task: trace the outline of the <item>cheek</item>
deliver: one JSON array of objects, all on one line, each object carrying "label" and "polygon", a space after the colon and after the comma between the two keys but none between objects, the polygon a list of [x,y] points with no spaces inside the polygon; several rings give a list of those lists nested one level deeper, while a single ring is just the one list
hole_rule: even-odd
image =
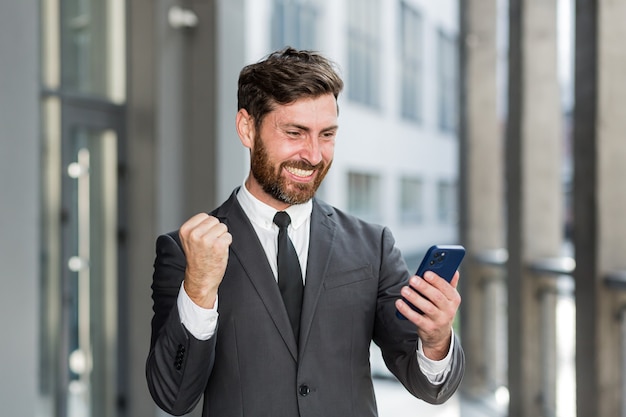
[{"label": "cheek", "polygon": [[321,152],[322,156],[325,161],[331,161],[334,157],[335,144],[333,140],[332,142],[324,143],[321,144]]},{"label": "cheek", "polygon": [[267,162],[271,165],[280,165],[284,162],[290,160],[296,152],[292,150],[287,147],[277,148],[266,149],[266,154]]}]

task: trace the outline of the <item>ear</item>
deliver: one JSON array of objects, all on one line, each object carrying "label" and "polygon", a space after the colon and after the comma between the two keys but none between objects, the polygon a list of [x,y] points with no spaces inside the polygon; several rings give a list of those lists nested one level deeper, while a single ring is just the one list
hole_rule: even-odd
[{"label": "ear", "polygon": [[243,145],[248,149],[252,149],[254,142],[255,131],[254,122],[253,118],[249,114],[246,110],[242,108],[238,112],[236,116],[236,127],[238,135]]}]

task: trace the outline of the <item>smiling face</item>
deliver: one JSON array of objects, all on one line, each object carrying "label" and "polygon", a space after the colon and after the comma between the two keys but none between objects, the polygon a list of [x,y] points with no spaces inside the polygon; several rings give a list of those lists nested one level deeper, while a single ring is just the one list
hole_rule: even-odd
[{"label": "smiling face", "polygon": [[278,105],[264,117],[259,130],[254,130],[254,122],[244,109],[240,110],[237,116],[237,126],[242,143],[251,150],[251,171],[246,183],[248,190],[261,201],[279,210],[294,204],[301,204],[312,198],[331,166],[337,129],[337,102],[332,93],[314,98],[304,98],[287,105]]}]

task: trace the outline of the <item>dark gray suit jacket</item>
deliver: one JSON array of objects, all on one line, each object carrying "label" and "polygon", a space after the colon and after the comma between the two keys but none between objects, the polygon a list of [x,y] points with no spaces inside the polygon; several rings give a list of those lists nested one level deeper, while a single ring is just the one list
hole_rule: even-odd
[{"label": "dark gray suit jacket", "polygon": [[399,291],[410,275],[388,229],[359,220],[315,199],[313,203],[309,252],[298,349],[276,281],[253,227],[237,201],[236,192],[211,214],[227,225],[233,237],[225,276],[219,290],[219,321],[216,335],[207,341],[196,340],[180,322],[176,301],[186,266],[177,231],[158,237],[152,289],[154,305],[151,346],[146,368],[148,385],[155,402],[168,413],[179,415],[189,412],[204,394],[203,416],[220,417],[368,417],[377,415],[373,386],[370,374],[369,350],[372,339],[380,348],[388,368],[413,395],[431,403],[441,403],[452,395],[460,383],[464,368],[464,356],[459,340],[455,341],[451,373],[441,386],[433,386],[421,372],[416,357],[417,335],[412,323],[396,318],[394,301],[400,297]]}]

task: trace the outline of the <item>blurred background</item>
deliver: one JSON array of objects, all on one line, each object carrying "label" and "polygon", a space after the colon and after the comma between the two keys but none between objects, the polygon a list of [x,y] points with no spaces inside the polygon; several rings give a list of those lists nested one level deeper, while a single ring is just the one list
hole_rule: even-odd
[{"label": "blurred background", "polygon": [[148,395],[143,369],[149,345],[151,310],[150,287],[156,235],[176,229],[190,215],[216,207],[245,179],[249,160],[234,130],[238,70],[285,45],[321,51],[337,63],[347,86],[340,100],[340,127],[333,166],[317,196],[360,217],[390,227],[412,270],[430,245],[460,243],[467,247],[460,286],[463,302],[455,327],[466,351],[467,369],[462,388],[445,406],[432,407],[410,397],[386,370],[375,345],[371,352],[381,417],[416,416],[624,417],[626,392],[626,99],[626,0],[108,0],[0,0],[0,262],[2,266],[0,370],[1,415],[32,417],[163,417]]}]

